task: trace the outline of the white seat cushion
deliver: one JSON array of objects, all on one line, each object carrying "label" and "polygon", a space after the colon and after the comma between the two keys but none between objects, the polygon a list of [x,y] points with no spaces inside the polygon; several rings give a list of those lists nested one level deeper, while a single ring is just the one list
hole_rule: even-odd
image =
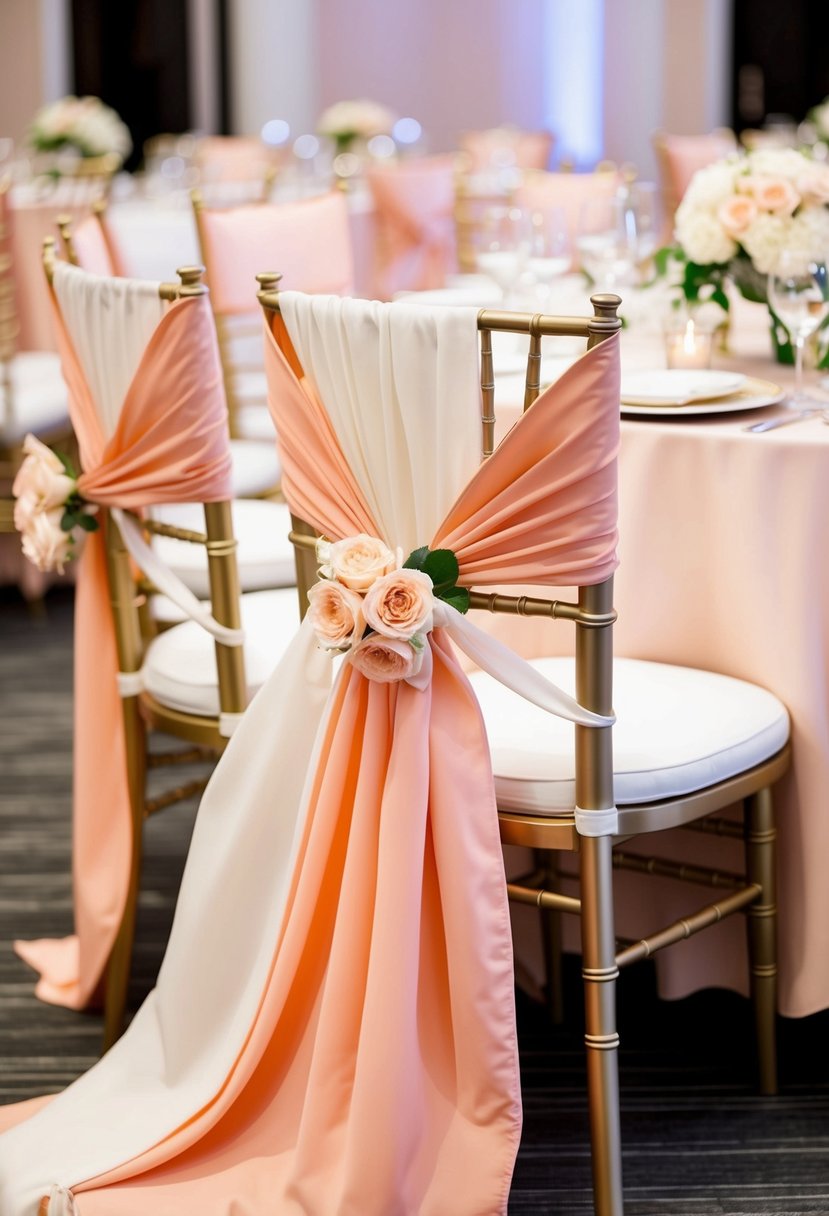
[{"label": "white seat cushion", "polygon": [[12,387],[12,410],[10,416],[6,415],[0,402],[0,440],[7,445],[18,443],[27,433],[44,434],[68,423],[67,389],[61,373],[59,355],[49,352],[25,352],[15,356],[11,365]]},{"label": "white seat cushion", "polygon": [[[145,688],[162,704],[173,709],[202,716],[216,716],[219,711],[214,639],[202,627],[189,620],[157,636],[148,646],[143,669]],[[297,593],[293,588],[255,593],[241,598],[241,619],[245,634],[244,653],[248,701],[268,678],[281,658],[300,625]]]},{"label": "white seat cushion", "polygon": [[269,439],[262,441],[242,439],[231,440],[230,445],[232,464],[232,480],[234,497],[238,498],[251,497],[268,492],[278,485],[281,477],[281,467],[276,448],[274,432]]},{"label": "white seat cushion", "polygon": [[[241,587],[244,592],[269,588],[294,586],[296,580],[293,547],[288,539],[291,526],[289,509],[285,504],[262,500],[249,499],[233,501],[232,508],[234,532],[238,543],[237,558]],[[159,556],[198,597],[205,598],[209,596],[207,556],[204,546],[157,535],[152,542]],[[152,509],[153,518],[176,526],[203,532],[205,527],[203,508],[198,504],[168,504]]]},{"label": "white seat cushion", "polygon": [[[788,741],[789,721],[785,706],[769,691],[736,679],[704,671],[630,659],[616,659],[614,666],[614,708],[617,718],[613,733],[616,804],[634,804],[681,796],[737,774],[772,756]],[[575,796],[574,726],[542,711],[479,670],[469,675],[483,712],[490,743],[499,807],[541,815],[573,810]],[[574,696],[574,662],[566,658],[533,659],[531,664],[557,685]]]}]

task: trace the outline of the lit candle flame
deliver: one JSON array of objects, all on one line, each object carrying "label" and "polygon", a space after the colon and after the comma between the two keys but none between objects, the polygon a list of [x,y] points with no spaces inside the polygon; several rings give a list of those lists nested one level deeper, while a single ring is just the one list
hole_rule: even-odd
[{"label": "lit candle flame", "polygon": [[683,340],[683,350],[685,354],[692,355],[696,353],[695,325],[693,320],[689,319],[686,325]]}]

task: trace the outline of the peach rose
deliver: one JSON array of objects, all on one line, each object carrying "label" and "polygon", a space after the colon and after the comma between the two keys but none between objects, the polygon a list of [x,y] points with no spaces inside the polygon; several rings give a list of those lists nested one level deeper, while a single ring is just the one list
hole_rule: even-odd
[{"label": "peach rose", "polygon": [[417,570],[399,569],[375,581],[366,594],[363,605],[366,624],[382,636],[406,639],[431,629],[433,612],[433,584],[431,578],[423,572]]},{"label": "peach rose", "polygon": [[340,649],[351,645],[362,633],[364,627],[362,596],[332,580],[323,580],[312,587],[308,592],[309,606],[308,612],[319,642],[326,649]]},{"label": "peach rose", "polygon": [[72,535],[61,530],[60,523],[63,513],[62,509],[47,511],[41,511],[35,514],[22,537],[22,549],[25,556],[42,572],[57,570],[62,574],[64,570],[64,564],[72,556]]},{"label": "peach rose", "polygon": [[787,179],[762,176],[750,177],[750,192],[760,210],[779,215],[791,215],[797,207],[801,201],[801,196],[792,184]]},{"label": "peach rose", "polygon": [[350,652],[348,657],[355,667],[368,679],[381,683],[387,683],[409,679],[418,673],[423,663],[424,647],[415,648],[409,642],[396,638],[384,638],[374,633],[359,642]]},{"label": "peach rose", "polygon": [[21,533],[26,531],[39,509],[37,500],[31,493],[25,493],[15,499],[13,517],[15,529]]},{"label": "peach rose", "polygon": [[396,568],[396,555],[381,540],[363,533],[331,544],[328,554],[328,562],[321,572],[336,579],[349,589],[362,592],[366,591],[376,579]]},{"label": "peach rose", "polygon": [[757,206],[753,199],[746,195],[734,195],[721,204],[717,213],[719,221],[728,234],[736,237],[745,231],[758,214]]},{"label": "peach rose", "polygon": [[67,475],[59,458],[33,435],[27,434],[23,447],[25,458],[15,477],[12,489],[16,497],[27,497],[34,500],[37,511],[47,511],[63,504],[77,488],[77,482]]}]

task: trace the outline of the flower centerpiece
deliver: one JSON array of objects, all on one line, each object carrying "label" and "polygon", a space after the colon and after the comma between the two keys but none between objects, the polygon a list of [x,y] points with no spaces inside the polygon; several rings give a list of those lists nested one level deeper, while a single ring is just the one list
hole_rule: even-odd
[{"label": "flower centerpiece", "polygon": [[116,112],[96,97],[88,96],[79,98],[70,95],[48,105],[37,112],[29,129],[28,142],[35,152],[57,154],[65,151],[83,159],[109,156],[117,159],[119,164],[125,160],[132,148],[132,140],[128,129]]},{"label": "flower centerpiece", "polygon": [[811,131],[811,138],[825,159],[829,150],[829,96],[808,112],[806,122]]},{"label": "flower centerpiece", "polygon": [[334,140],[337,154],[353,150],[354,145],[364,143],[375,135],[390,135],[395,121],[395,115],[385,106],[369,100],[345,100],[333,104],[321,114],[317,124],[318,133]]},{"label": "flower centerpiece", "polygon": [[[657,255],[657,268],[667,274],[672,263],[679,266],[679,289],[690,307],[708,299],[729,310],[727,284],[732,283],[747,300],[767,304],[766,277],[776,271],[780,254],[785,249],[802,255],[804,259],[825,259],[829,248],[829,168],[796,149],[766,149],[733,156],[699,170],[693,177],[675,216],[675,246]],[[772,332],[780,359],[791,361],[791,347],[786,334],[772,316]]]},{"label": "flower centerpiece", "polygon": [[33,434],[27,434],[23,445],[24,459],[15,477],[12,489],[15,497],[14,523],[22,538],[23,553],[39,570],[64,572],[65,563],[75,557],[75,538],[79,530],[89,532],[97,530],[98,524],[89,505],[79,495],[77,477],[68,460],[42,443]]},{"label": "flower centerpiece", "polygon": [[362,534],[335,542],[319,541],[317,547],[320,581],[309,590],[309,616],[321,649],[347,654],[347,659],[366,677],[379,683],[416,679],[424,661],[427,634],[433,627],[436,601],[440,601],[465,614],[469,606],[469,591],[456,585],[459,572],[457,559],[450,550],[418,548],[403,562],[400,549],[396,553],[377,538]]}]

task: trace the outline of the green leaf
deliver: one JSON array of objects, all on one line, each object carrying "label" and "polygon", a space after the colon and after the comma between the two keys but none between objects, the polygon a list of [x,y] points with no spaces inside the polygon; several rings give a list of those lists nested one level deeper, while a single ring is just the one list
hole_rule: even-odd
[{"label": "green leaf", "polygon": [[457,610],[460,614],[466,614],[469,609],[469,600],[470,598],[469,589],[455,586],[448,591],[442,593],[437,597]]},{"label": "green leaf", "polygon": [[73,512],[69,510],[65,510],[62,516],[60,523],[61,530],[68,533],[75,527],[78,521],[78,516]]},{"label": "green leaf", "polygon": [[66,454],[57,449],[53,449],[54,453],[60,461],[67,475],[74,480],[77,480],[77,474],[71,462]]},{"label": "green leaf", "polygon": [[729,312],[730,308],[730,301],[728,296],[725,292],[722,287],[718,286],[712,291],[711,300],[722,308],[725,312]]},{"label": "green leaf", "polygon": [[403,564],[403,568],[408,569],[422,570],[424,567],[424,563],[429,553],[428,546],[423,546],[411,552]]},{"label": "green leaf", "polygon": [[87,532],[93,532],[99,529],[99,525],[97,519],[91,515],[85,514],[80,514],[77,518],[78,523],[83,530]]},{"label": "green leaf", "polygon": [[682,260],[682,254],[676,247],[670,246],[665,246],[655,253],[653,258],[656,274],[661,277],[665,277],[669,265],[672,260]]},{"label": "green leaf", "polygon": [[450,549],[439,549],[430,551],[423,563],[422,569],[431,579],[436,589],[448,588],[453,586],[457,581],[459,573],[459,565],[455,555]]}]

